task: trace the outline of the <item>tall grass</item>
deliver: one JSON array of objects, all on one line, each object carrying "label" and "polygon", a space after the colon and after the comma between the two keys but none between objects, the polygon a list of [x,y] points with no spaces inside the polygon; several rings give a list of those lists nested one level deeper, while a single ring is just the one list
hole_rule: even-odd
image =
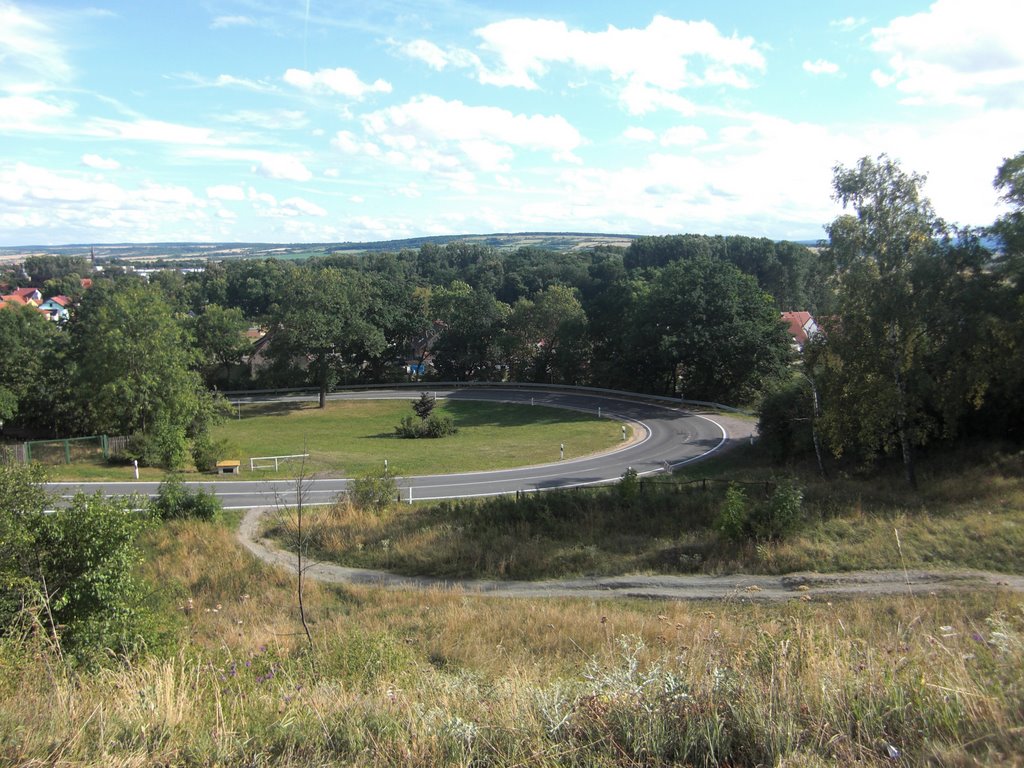
[{"label": "tall grass", "polygon": [[[430,506],[401,507],[371,515],[344,502],[310,515],[311,547],[319,557],[352,566],[387,569],[411,575],[532,579],[593,574],[607,575],[639,572],[690,573],[828,571],[914,567],[958,567],[1024,573],[1024,454],[993,454],[986,458],[941,456],[923,464],[921,493],[908,491],[900,477],[846,475],[825,482],[809,471],[795,473],[804,491],[803,513],[797,529],[782,541],[734,543],[721,538],[714,524],[730,481],[742,481],[752,502],[767,497],[782,475],[752,457],[727,457],[722,464],[690,469],[690,476],[645,479],[635,488],[560,491],[528,496],[438,503]],[[292,533],[284,526],[270,533],[287,542]],[[902,553],[897,547],[894,529],[899,531]],[[699,481],[700,473],[712,476],[709,482]]]},{"label": "tall grass", "polygon": [[1015,765],[1024,757],[1024,611],[1018,599],[993,593],[773,606],[724,603],[694,605],[658,602],[504,601],[435,590],[415,592],[310,585],[306,597],[315,646],[307,648],[296,617],[294,574],[262,565],[236,546],[229,527],[189,521],[164,525],[149,541],[146,577],[165,592],[169,620],[180,624],[180,648],[90,672],[64,668],[45,639],[29,632],[0,642],[0,765],[310,765],[403,766],[440,765],[551,766],[724,765]]}]

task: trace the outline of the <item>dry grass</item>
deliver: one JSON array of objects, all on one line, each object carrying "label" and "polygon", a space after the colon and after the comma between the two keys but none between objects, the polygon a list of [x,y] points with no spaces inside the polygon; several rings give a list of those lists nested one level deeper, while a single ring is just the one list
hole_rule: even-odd
[{"label": "dry grass", "polygon": [[[448,502],[427,506],[404,506],[374,515],[345,504],[310,512],[310,548],[318,557],[351,566],[386,569],[410,575],[534,579],[594,574],[611,575],[642,572],[691,573],[830,571],[912,568],[968,568],[1024,574],[1024,455],[1012,453],[987,458],[946,456],[924,464],[922,492],[909,492],[901,478],[885,474],[839,477],[825,483],[808,470],[797,476],[805,491],[803,519],[797,530],[783,541],[736,544],[721,540],[713,525],[729,480],[749,481],[748,494],[754,500],[779,477],[777,468],[760,464],[755,457],[731,457],[690,470],[715,476],[712,483],[685,485],[686,478],[647,480],[636,496],[626,497],[616,488],[554,492],[517,501],[510,498]],[[295,539],[287,524],[270,532],[284,542]],[[897,549],[896,530],[903,548]]]},{"label": "dry grass", "polygon": [[827,603],[797,601],[780,606],[612,601],[506,601],[438,591],[417,592],[310,585],[307,591],[315,648],[307,649],[295,615],[295,575],[262,565],[236,546],[228,526],[189,522],[163,526],[151,539],[145,575],[163,588],[171,621],[180,623],[180,649],[91,673],[62,668],[39,637],[0,643],[0,765],[499,765],[911,765],[1019,765],[1024,754],[1024,613],[1017,599],[992,593]]}]

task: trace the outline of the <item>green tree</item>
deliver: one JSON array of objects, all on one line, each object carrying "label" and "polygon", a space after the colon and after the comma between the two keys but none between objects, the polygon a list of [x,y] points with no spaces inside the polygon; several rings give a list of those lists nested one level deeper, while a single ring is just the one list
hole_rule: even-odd
[{"label": "green tree", "polygon": [[770,296],[759,288],[755,279],[732,266],[708,258],[698,257],[671,263],[656,275],[634,318],[633,338],[646,347],[655,381],[660,383],[660,391],[695,399],[739,402],[750,398],[766,381],[779,374],[789,356],[789,349],[776,308]]},{"label": "green tree", "polygon": [[25,272],[29,277],[33,285],[41,286],[50,281],[73,275],[76,279],[90,274],[92,270],[89,262],[85,257],[60,255],[40,255],[26,257],[23,267]]},{"label": "green tree", "polygon": [[194,368],[196,355],[192,340],[157,289],[132,281],[119,281],[95,287],[87,293],[71,325],[71,354],[74,364],[74,389],[84,429],[94,433],[121,434],[139,434],[156,447],[154,455],[178,459],[187,448],[184,439],[197,437],[209,426],[210,420],[204,417],[217,410]]},{"label": "green tree", "polygon": [[45,431],[53,430],[62,409],[60,405],[63,388],[64,366],[63,351],[65,339],[55,324],[45,319],[36,309],[26,306],[12,306],[0,309],[0,348],[3,358],[0,370],[0,419]]},{"label": "green tree", "polygon": [[436,398],[427,392],[422,392],[420,398],[412,403],[412,408],[421,421],[427,420],[432,413],[436,405]]},{"label": "green tree", "polygon": [[215,304],[209,304],[193,319],[193,330],[197,348],[208,383],[230,384],[232,367],[238,364],[249,351],[251,346],[244,334],[249,325],[239,308],[225,308]]},{"label": "green tree", "polygon": [[835,453],[851,450],[867,454],[895,451],[901,454],[908,484],[917,487],[915,450],[936,435],[953,435],[965,411],[982,403],[990,378],[991,352],[998,344],[998,327],[988,305],[995,287],[990,271],[990,256],[973,233],[951,229],[936,216],[929,201],[920,192],[925,177],[904,171],[884,154],[877,159],[863,158],[852,168],[835,168],[834,198],[854,213],[841,215],[827,227],[837,286],[837,314],[822,336],[804,349],[810,363],[822,372],[824,408],[823,423]]},{"label": "green tree", "polygon": [[297,371],[305,371],[306,380],[318,387],[320,408],[326,407],[326,394],[338,381],[354,380],[367,360],[381,352],[387,344],[381,330],[369,319],[372,296],[367,278],[359,274],[328,268],[314,271],[308,270],[297,271],[291,278],[282,295],[282,302],[272,327],[273,336],[270,347],[278,375],[294,376]]},{"label": "green tree", "polygon": [[578,383],[587,368],[591,354],[587,329],[587,316],[573,289],[560,285],[553,285],[537,293],[530,299],[520,298],[511,309],[504,341],[511,379],[548,383]]},{"label": "green tree", "polygon": [[107,649],[119,655],[139,651],[147,638],[147,615],[140,586],[133,573],[142,556],[135,542],[147,519],[132,510],[128,500],[110,500],[97,496],[77,495],[68,506],[50,514],[44,511],[49,502],[41,487],[42,477],[37,469],[0,465],[0,635],[18,630],[17,616],[25,606],[35,610],[37,621],[45,628],[49,637],[58,639],[63,649],[85,659],[105,658]]},{"label": "green tree", "polygon": [[487,291],[474,289],[464,282],[456,281],[449,288],[438,287],[431,293],[430,306],[432,314],[443,323],[443,329],[433,349],[435,366],[442,377],[460,381],[479,379],[486,380],[501,379],[504,372],[501,368],[502,357],[499,345],[511,309]]}]

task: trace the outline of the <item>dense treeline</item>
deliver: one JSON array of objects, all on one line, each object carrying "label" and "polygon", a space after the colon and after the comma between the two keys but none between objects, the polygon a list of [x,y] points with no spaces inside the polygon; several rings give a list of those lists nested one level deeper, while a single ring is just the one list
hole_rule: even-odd
[{"label": "dense treeline", "polygon": [[[333,255],[297,263],[269,259],[211,262],[203,273],[157,272],[147,281],[120,268],[91,274],[87,261],[62,257],[35,257],[26,263],[19,282],[69,286],[90,275],[94,288],[74,291],[79,301],[66,327],[60,329],[26,308],[0,315],[0,340],[25,363],[0,375],[3,415],[9,424],[60,435],[100,432],[173,433],[173,444],[199,435],[213,407],[199,379],[210,389],[311,385],[325,393],[339,384],[390,382],[408,378],[408,366],[426,363],[426,376],[456,380],[505,380],[602,385],[691,397],[747,401],[786,364],[788,346],[777,317],[791,297],[808,295],[818,256],[804,247],[731,237],[728,259],[713,251],[693,253],[688,244],[707,238],[643,238],[627,249],[602,248],[561,254],[530,247],[507,253],[473,243],[427,244],[415,251],[361,256]],[[748,274],[735,264],[737,253],[787,253],[787,269]],[[243,334],[252,325],[269,332],[256,365],[242,366],[254,350]],[[642,255],[657,246],[665,256],[661,264],[650,264]]]},{"label": "dense treeline", "polygon": [[[638,238],[626,249],[606,247],[561,253],[526,246],[511,253],[465,242],[359,256],[333,254],[299,263],[269,259],[210,262],[202,273],[160,271],[147,281],[119,267],[91,275],[85,259],[36,256],[0,283],[40,284],[75,296],[79,301],[66,327],[58,328],[30,310],[0,311],[0,345],[20,364],[0,371],[0,420],[38,432],[66,435],[112,431],[148,435],[151,456],[180,457],[186,444],[201,440],[218,407],[209,391],[261,386],[314,386],[324,395],[338,385],[405,380],[411,367],[426,378],[594,385],[732,403],[755,403],[767,388],[776,391],[765,407],[764,430],[781,456],[800,451],[811,431],[821,452],[866,457],[892,452],[903,455],[913,483],[913,452],[928,441],[967,432],[1012,433],[1021,423],[1021,216],[1024,164],[1019,156],[1003,165],[996,183],[1013,209],[991,229],[1006,245],[998,257],[982,246],[978,232],[955,229],[938,218],[921,191],[923,180],[884,156],[836,170],[834,198],[849,211],[826,227],[830,239],[818,249],[760,238],[689,235]],[[786,310],[811,310],[825,331],[795,360],[778,314]],[[252,325],[268,332],[257,348],[242,334]],[[94,288],[82,291],[82,276],[92,276]]]}]

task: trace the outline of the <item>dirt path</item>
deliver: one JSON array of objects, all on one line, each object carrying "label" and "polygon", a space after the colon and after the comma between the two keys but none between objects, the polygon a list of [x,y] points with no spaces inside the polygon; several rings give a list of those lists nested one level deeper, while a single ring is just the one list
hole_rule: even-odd
[{"label": "dirt path", "polygon": [[[318,562],[307,569],[307,577],[330,583],[356,584],[406,589],[439,589],[492,596],[531,598],[553,597],[666,599],[671,600],[716,600],[777,601],[795,599],[811,600],[845,596],[875,596],[909,594],[921,596],[936,592],[990,588],[1024,592],[1024,577],[977,571],[866,571],[825,574],[806,572],[775,576],[766,575],[692,576],[649,576],[587,577],[575,579],[535,581],[449,580],[401,576],[382,571],[353,568]],[[295,556],[258,537],[260,518],[272,508],[257,508],[246,512],[238,531],[239,541],[260,560],[296,571]]]}]

